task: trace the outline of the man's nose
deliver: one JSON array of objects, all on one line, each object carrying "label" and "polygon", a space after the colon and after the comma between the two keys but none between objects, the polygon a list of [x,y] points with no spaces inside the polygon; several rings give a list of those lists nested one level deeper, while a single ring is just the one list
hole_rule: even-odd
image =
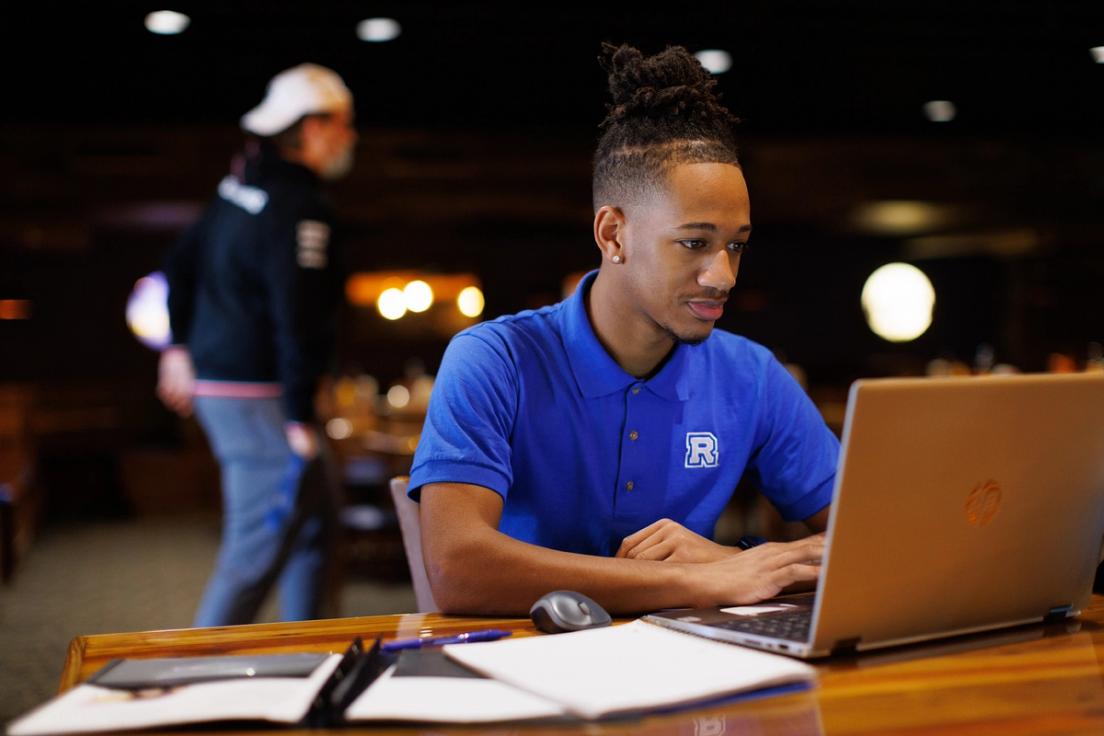
[{"label": "man's nose", "polygon": [[727,292],[733,288],[736,278],[735,272],[727,251],[722,250],[714,254],[708,262],[706,267],[700,274],[698,280],[699,285],[720,291]]}]

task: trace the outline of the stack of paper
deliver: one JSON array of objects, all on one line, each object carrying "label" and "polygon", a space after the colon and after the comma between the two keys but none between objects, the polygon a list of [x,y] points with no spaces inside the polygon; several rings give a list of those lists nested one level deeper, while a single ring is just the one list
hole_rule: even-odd
[{"label": "stack of paper", "polygon": [[778,685],[815,680],[815,670],[809,665],[787,658],[701,638],[638,621],[621,626],[558,635],[483,643],[445,646],[445,653],[455,661],[478,672],[563,706],[568,712],[583,718],[595,718],[614,713],[652,710]]}]

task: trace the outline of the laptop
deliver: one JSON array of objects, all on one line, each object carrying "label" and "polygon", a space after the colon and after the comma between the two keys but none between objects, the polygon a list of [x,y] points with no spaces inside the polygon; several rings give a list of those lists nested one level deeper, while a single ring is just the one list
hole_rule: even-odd
[{"label": "laptop", "polygon": [[815,595],[781,597],[753,606],[664,611],[646,616],[646,621],[689,633],[805,658],[866,650],[1076,616],[1090,599],[1094,575],[1104,552],[1104,373],[921,379],[874,379],[857,381],[851,386],[822,567]]}]

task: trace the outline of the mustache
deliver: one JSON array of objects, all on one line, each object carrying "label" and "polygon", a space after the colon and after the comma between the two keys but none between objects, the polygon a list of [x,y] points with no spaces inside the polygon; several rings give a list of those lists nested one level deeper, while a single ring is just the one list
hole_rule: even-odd
[{"label": "mustache", "polygon": [[724,291],[713,289],[708,289],[708,290],[689,297],[690,301],[700,300],[717,301],[723,302],[728,300],[730,291]]}]

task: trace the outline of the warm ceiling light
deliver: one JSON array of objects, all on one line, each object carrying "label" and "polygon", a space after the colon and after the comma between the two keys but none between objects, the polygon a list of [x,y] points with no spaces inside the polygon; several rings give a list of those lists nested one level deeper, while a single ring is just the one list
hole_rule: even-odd
[{"label": "warm ceiling light", "polygon": [[925,116],[932,122],[950,122],[956,117],[956,108],[953,102],[946,100],[932,100],[924,104],[923,108]]},{"label": "warm ceiling light", "polygon": [[457,306],[460,312],[465,316],[471,318],[479,317],[482,313],[485,305],[484,295],[478,287],[470,286],[463,289],[459,294],[457,298]]},{"label": "warm ceiling light", "polygon": [[931,324],[935,298],[935,291],[930,281],[924,273],[914,266],[903,263],[892,263],[883,266],[874,271],[864,285],[861,296],[861,303],[870,329],[885,340],[893,342],[906,342],[915,339],[924,333]]},{"label": "warm ceiling light", "polygon": [[722,74],[730,70],[732,66],[732,56],[726,51],[718,49],[709,49],[696,52],[695,56],[705,69],[712,74]]},{"label": "warm ceiling light", "polygon": [[364,20],[359,23],[356,30],[357,36],[360,40],[368,42],[387,42],[396,39],[401,33],[401,25],[395,20],[391,18],[378,17]]},{"label": "warm ceiling light", "polygon": [[1095,62],[1099,64],[1104,64],[1104,46],[1098,46],[1090,49],[1090,52]]},{"label": "warm ceiling light", "polygon": [[434,294],[432,289],[429,284],[422,280],[415,280],[407,283],[403,290],[406,306],[411,312],[419,313],[424,312],[432,306],[434,299]]},{"label": "warm ceiling light", "polygon": [[162,10],[149,13],[145,19],[145,28],[152,33],[160,35],[174,35],[182,33],[190,24],[190,16],[171,10]]},{"label": "warm ceiling light", "polygon": [[901,235],[917,233],[943,226],[952,219],[953,211],[945,206],[917,200],[886,200],[875,202],[868,202],[858,206],[852,216],[853,223],[862,230],[876,234],[891,235]]},{"label": "warm ceiling light", "polygon": [[393,287],[384,290],[380,295],[377,301],[377,308],[380,314],[385,318],[389,320],[397,320],[406,314],[407,309],[406,298],[402,290]]}]

